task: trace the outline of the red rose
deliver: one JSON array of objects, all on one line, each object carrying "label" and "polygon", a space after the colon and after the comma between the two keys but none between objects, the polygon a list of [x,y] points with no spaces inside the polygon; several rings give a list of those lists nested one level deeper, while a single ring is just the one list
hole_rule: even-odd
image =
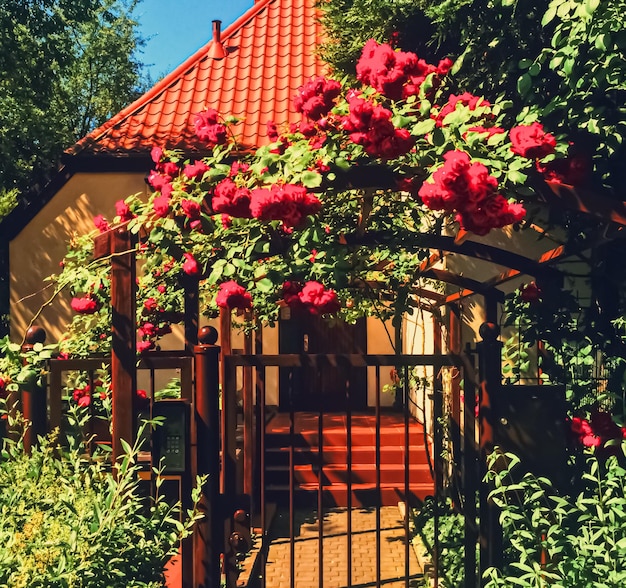
[{"label": "red rose", "polygon": [[183,170],[183,174],[189,179],[202,179],[204,173],[211,168],[202,161],[196,161],[192,164],[187,164]]},{"label": "red rose", "polygon": [[465,92],[464,94],[458,95],[451,94],[447,103],[442,106],[435,118],[437,126],[441,127],[446,116],[456,110],[457,103],[467,106],[472,111],[479,107],[489,107],[492,105],[488,101],[481,97]]},{"label": "red rose", "polygon": [[219,291],[216,298],[216,304],[221,307],[231,309],[237,308],[240,309],[252,308],[252,297],[245,289],[234,281],[232,280],[219,285]]},{"label": "red rose", "polygon": [[119,200],[115,203],[116,215],[120,218],[120,222],[125,222],[130,220],[136,216],[132,212],[127,204],[123,200]]},{"label": "red rose", "polygon": [[150,350],[156,347],[153,341],[139,341],[136,346],[139,353],[142,353]]},{"label": "red rose", "polygon": [[162,195],[155,198],[154,199],[152,204],[155,215],[159,218],[164,218],[168,216],[169,212],[170,202],[170,198]]},{"label": "red rose", "polygon": [[94,314],[98,309],[98,305],[96,301],[88,296],[83,297],[76,297],[72,298],[71,304],[71,308],[76,312],[82,314]]},{"label": "red rose", "polygon": [[572,432],[577,436],[580,443],[587,447],[598,447],[601,443],[601,439],[595,435],[588,421],[579,417],[573,417],[571,423]]},{"label": "red rose", "polygon": [[191,220],[196,220],[200,218],[201,210],[200,204],[196,202],[191,200],[183,199],[181,202],[181,206],[186,216]]},{"label": "red rose", "polygon": [[298,93],[293,101],[296,111],[303,114],[311,120],[318,120],[327,114],[333,107],[335,98],[341,93],[341,87],[340,83],[334,80],[329,80],[321,76],[319,76],[300,87]]},{"label": "red rose", "polygon": [[250,189],[243,187],[239,188],[233,180],[226,178],[219,183],[215,188],[211,203],[212,208],[215,213],[223,213],[238,218],[251,218],[250,206],[251,194]]},{"label": "red rose", "polygon": [[138,328],[138,335],[142,338],[148,338],[156,336],[158,329],[153,323],[147,322],[143,324]]},{"label": "red rose", "polygon": [[227,130],[225,126],[219,122],[219,115],[217,111],[213,109],[208,109],[207,111],[197,114],[194,122],[195,130],[197,137],[204,142],[210,147],[214,147],[217,145],[225,144],[227,140]]},{"label": "red rose", "polygon": [[98,215],[93,218],[93,220],[94,224],[101,234],[102,233],[103,233],[109,230],[110,230],[110,226],[108,222],[103,215]]},{"label": "red rose", "polygon": [[144,307],[147,311],[151,312],[157,310],[158,306],[157,300],[153,297],[148,297],[144,302]]},{"label": "red rose", "polygon": [[163,156],[163,150],[162,148],[158,146],[154,146],[151,151],[151,158],[154,163],[157,164],[160,162]]},{"label": "red rose", "polygon": [[185,260],[183,264],[183,270],[187,275],[194,276],[198,276],[200,273],[200,267],[198,263],[194,257],[192,253],[184,253],[183,256]]},{"label": "red rose", "polygon": [[338,299],[336,292],[331,289],[326,289],[321,283],[314,281],[309,281],[304,286],[298,295],[302,304],[308,309],[311,314],[329,314],[337,312],[341,308],[341,304]]},{"label": "red rose", "polygon": [[371,86],[379,92],[392,100],[397,100],[418,94],[421,86],[427,76],[433,72],[443,76],[450,69],[452,62],[448,59],[441,61],[437,67],[426,62],[413,53],[408,52],[396,51],[388,44],[379,44],[373,39],[369,39],[363,48],[361,56],[357,64],[357,78],[363,83]]},{"label": "red rose", "polygon": [[520,156],[532,159],[540,159],[555,152],[556,140],[553,135],[546,133],[540,123],[535,122],[530,125],[521,125],[513,128],[510,132],[510,137],[512,145],[511,150]]},{"label": "red rose", "polygon": [[315,214],[321,209],[321,203],[315,195],[308,192],[305,187],[289,184],[284,185],[275,185],[268,189],[253,189],[250,204],[250,210],[253,217],[264,221],[281,220],[286,227],[298,227],[302,225],[307,216]]},{"label": "red rose", "polygon": [[531,282],[521,288],[520,295],[521,300],[525,302],[534,303],[540,301],[542,292],[535,282]]}]

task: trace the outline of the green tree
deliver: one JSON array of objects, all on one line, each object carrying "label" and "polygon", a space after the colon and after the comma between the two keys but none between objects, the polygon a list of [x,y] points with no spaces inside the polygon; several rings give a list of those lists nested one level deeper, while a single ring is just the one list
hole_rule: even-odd
[{"label": "green tree", "polygon": [[139,0],[1,0],[0,6],[0,188],[6,190],[18,189],[22,192],[45,178],[65,148],[114,114],[135,98],[141,87],[141,64],[137,56],[144,41],[139,37],[133,14]]}]

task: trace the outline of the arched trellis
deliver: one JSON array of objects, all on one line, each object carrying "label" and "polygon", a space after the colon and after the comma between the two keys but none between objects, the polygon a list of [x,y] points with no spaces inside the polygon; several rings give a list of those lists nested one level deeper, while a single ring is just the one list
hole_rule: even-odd
[{"label": "arched trellis", "polygon": [[[417,287],[415,291],[421,298],[427,299],[432,307],[451,306],[449,349],[456,354],[463,350],[458,327],[458,317],[454,311],[454,304],[466,296],[477,295],[483,296],[488,323],[497,323],[497,309],[504,296],[498,287],[506,281],[523,274],[536,278],[560,279],[559,269],[553,267],[560,261],[576,252],[561,246],[547,251],[536,260],[509,251],[462,237],[422,235],[416,237],[410,248],[430,250],[432,255],[421,265],[419,275],[454,287],[454,292],[436,292]],[[97,237],[94,254],[98,257],[110,256],[112,267],[113,344],[112,357],[113,388],[117,391],[113,398],[113,441],[114,457],[122,452],[120,439],[132,439],[135,432],[135,424],[133,420],[136,382],[135,365],[136,356],[134,327],[136,298],[134,245],[131,234],[123,225]],[[482,368],[480,378],[474,383],[490,393],[483,397],[488,399],[500,385],[499,374],[494,368],[499,362],[499,346],[492,330],[487,328],[482,346]],[[448,253],[490,263],[503,269],[499,274],[483,282],[471,277],[435,266]],[[198,318],[199,314],[198,303],[197,281],[189,278],[183,285],[185,293],[185,345],[190,354],[197,343]],[[480,530],[492,537],[482,565],[497,563],[496,523],[494,516],[483,500],[481,520],[493,527]],[[345,240],[348,246],[384,244],[384,236],[367,234]],[[221,342],[223,355],[231,354],[229,314],[223,313]],[[222,443],[226,454],[234,456],[235,450],[232,437]],[[468,418],[464,430],[469,430],[474,426],[469,404],[465,413]],[[484,451],[489,448],[490,438],[483,433],[480,444]],[[244,352],[249,355],[252,351],[252,343],[248,338]],[[222,431],[233,416],[232,405],[230,416],[224,417]],[[469,451],[465,454],[469,464],[477,458]],[[467,565],[467,577],[471,578],[473,565],[470,560]],[[612,222],[621,224],[619,215],[610,216]],[[472,530],[468,528],[468,539],[473,539]],[[465,397],[469,403],[470,393]],[[472,443],[468,438],[466,447]],[[473,482],[478,485],[478,476]]]}]

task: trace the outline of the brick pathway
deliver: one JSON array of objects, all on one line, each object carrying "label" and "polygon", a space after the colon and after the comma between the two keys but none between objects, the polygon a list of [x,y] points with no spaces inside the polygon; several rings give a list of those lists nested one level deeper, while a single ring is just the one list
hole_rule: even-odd
[{"label": "brick pathway", "polygon": [[[352,583],[347,585],[347,508],[334,508],[325,513],[323,528],[324,533],[323,546],[324,588],[376,588],[376,509],[355,508],[352,512]],[[381,585],[385,588],[405,588],[405,553],[404,528],[398,507],[382,507],[380,544],[381,560]],[[319,584],[319,534],[316,512],[311,510],[298,510],[295,519],[295,588],[317,588]],[[271,540],[266,570],[266,588],[290,588],[290,548],[288,511],[279,511],[274,519],[270,533]],[[409,548],[410,587],[423,586],[423,576],[412,548]]]}]

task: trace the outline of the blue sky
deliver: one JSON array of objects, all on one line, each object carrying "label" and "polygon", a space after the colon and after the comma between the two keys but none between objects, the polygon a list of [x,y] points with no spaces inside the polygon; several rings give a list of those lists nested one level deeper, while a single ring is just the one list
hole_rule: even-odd
[{"label": "blue sky", "polygon": [[211,39],[212,20],[218,19],[222,20],[224,28],[235,20],[254,4],[254,0],[143,0],[136,9],[135,16],[140,24],[140,34],[148,40],[140,59],[145,63],[152,78],[156,80],[171,71]]}]

